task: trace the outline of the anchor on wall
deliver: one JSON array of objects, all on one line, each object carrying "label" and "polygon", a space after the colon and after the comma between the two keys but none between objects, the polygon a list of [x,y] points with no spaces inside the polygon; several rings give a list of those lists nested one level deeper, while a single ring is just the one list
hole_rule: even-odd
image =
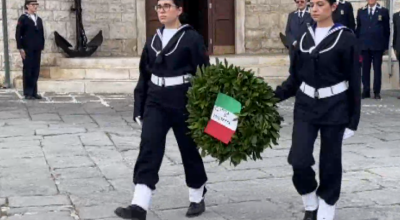
[{"label": "anchor on wall", "polygon": [[76,44],[75,48],[63,37],[56,31],[54,32],[56,45],[62,49],[70,58],[76,57],[88,57],[92,55],[103,42],[102,30],[88,43],[88,42],[82,22],[82,13],[81,0],[74,0],[75,4],[75,8],[71,6],[71,11],[74,11],[76,15]]}]

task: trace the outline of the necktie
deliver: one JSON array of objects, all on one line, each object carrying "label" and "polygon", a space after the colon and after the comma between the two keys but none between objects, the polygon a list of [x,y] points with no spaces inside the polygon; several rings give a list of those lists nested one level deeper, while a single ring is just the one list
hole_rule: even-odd
[{"label": "necktie", "polygon": [[372,17],[372,8],[370,6],[369,10],[370,8],[369,16],[371,20]]}]

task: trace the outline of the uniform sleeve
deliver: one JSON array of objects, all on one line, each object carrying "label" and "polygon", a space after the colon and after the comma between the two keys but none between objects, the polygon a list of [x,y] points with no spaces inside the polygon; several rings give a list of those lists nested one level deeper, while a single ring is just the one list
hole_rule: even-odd
[{"label": "uniform sleeve", "polygon": [[209,66],[210,64],[209,56],[208,53],[207,49],[205,45],[203,37],[200,35],[199,34],[196,38],[192,47],[191,54],[192,57],[191,58],[193,65],[197,67]]},{"label": "uniform sleeve", "polygon": [[[397,43],[397,33],[398,35],[397,24],[398,20],[396,19],[396,15],[398,16],[397,12],[395,15],[394,13],[393,26],[394,29],[393,34],[393,47],[396,47]],[[398,48],[394,48],[395,50]]]},{"label": "uniform sleeve", "polygon": [[283,85],[278,86],[275,91],[275,97],[279,99],[281,101],[280,102],[285,100],[296,95],[296,93],[299,88],[301,83],[297,75],[297,68],[299,52],[299,47],[296,47],[289,69],[289,77],[281,84]]},{"label": "uniform sleeve", "polygon": [[345,71],[348,75],[349,88],[348,92],[349,98],[350,122],[347,127],[353,131],[357,130],[360,119],[361,109],[361,69],[360,64],[358,60],[360,52],[358,47],[357,40],[353,36],[349,35],[351,38],[345,41],[350,44],[346,47],[347,49],[343,55],[343,59]]},{"label": "uniform sleeve", "polygon": [[139,67],[139,79],[135,89],[134,90],[134,121],[137,116],[143,117],[145,104],[147,95],[148,86],[148,82],[150,79],[150,75],[147,68],[149,60],[148,59],[148,53],[147,46],[145,46],[142,53],[140,60]]},{"label": "uniform sleeve", "polygon": [[15,39],[16,39],[17,49],[19,50],[23,49],[22,44],[22,37],[24,33],[23,17],[21,16],[18,21],[16,28]]},{"label": "uniform sleeve", "polygon": [[348,15],[349,27],[351,30],[355,31],[355,20],[353,7],[351,3],[348,4],[349,11]]},{"label": "uniform sleeve", "polygon": [[43,42],[42,40],[43,44],[43,51],[45,47],[45,42],[44,29],[43,20],[40,18],[39,18],[42,25],[41,34],[41,35]]},{"label": "uniform sleeve", "polygon": [[360,34],[361,28],[361,24],[362,26],[360,16],[361,10],[358,10],[357,15],[357,24],[355,33],[357,38],[361,37],[359,36]]},{"label": "uniform sleeve", "polygon": [[290,44],[291,45],[286,45],[290,47],[295,41],[295,39],[291,31],[290,26],[291,19],[292,15],[291,17],[292,14],[289,14],[287,21],[286,28],[285,32],[286,36],[287,39]]},{"label": "uniform sleeve", "polygon": [[387,10],[385,10],[384,21],[383,19],[384,34],[387,45],[387,46],[386,50],[387,49],[389,48],[390,34],[390,20],[389,11]]}]

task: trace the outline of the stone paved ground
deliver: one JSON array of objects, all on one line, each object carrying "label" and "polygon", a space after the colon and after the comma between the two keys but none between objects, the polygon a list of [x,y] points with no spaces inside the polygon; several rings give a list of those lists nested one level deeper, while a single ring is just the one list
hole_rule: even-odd
[{"label": "stone paved ground", "polygon": [[[132,97],[123,95],[92,95],[44,94],[46,99],[42,101],[24,101],[19,94],[11,90],[0,90],[0,219],[17,220],[117,220],[113,213],[114,208],[120,205],[126,205],[130,202],[132,193],[132,168],[138,153],[140,129],[131,121]],[[391,220],[400,219],[400,106],[400,101],[394,98],[400,93],[385,93],[383,101],[368,100],[363,103],[362,121],[357,135],[344,143],[344,172],[343,191],[338,210],[337,220]],[[248,162],[233,169],[228,163],[219,166],[210,158],[205,158],[209,178],[207,202],[207,212],[198,220],[300,220],[302,215],[301,200],[291,184],[291,170],[286,161],[290,142],[293,100],[281,104],[280,112],[286,117],[279,146],[264,152],[264,161]],[[185,219],[184,215],[188,202],[181,161],[174,137],[170,134],[165,157],[161,171],[161,179],[154,197],[148,220],[170,220]]]}]

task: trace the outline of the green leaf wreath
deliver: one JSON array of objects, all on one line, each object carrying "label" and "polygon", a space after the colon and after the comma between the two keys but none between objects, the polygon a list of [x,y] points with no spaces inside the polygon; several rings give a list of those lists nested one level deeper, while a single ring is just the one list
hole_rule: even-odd
[{"label": "green leaf wreath", "polygon": [[[228,160],[235,166],[250,158],[253,160],[262,159],[261,154],[266,148],[272,148],[272,142],[275,146],[279,137],[279,133],[283,119],[280,115],[277,109],[277,105],[278,99],[274,97],[274,90],[261,78],[256,77],[252,71],[231,65],[225,60],[224,64],[217,59],[215,64],[198,70],[196,75],[192,80],[192,86],[188,93],[188,103],[187,108],[189,112],[189,117],[188,121],[191,135],[200,149],[203,157],[209,155],[218,160],[220,164]],[[205,133],[204,130],[210,119],[216,98],[219,92],[223,93],[239,101],[243,106],[240,114],[238,115],[239,119],[237,130],[229,144],[225,144]]]}]

